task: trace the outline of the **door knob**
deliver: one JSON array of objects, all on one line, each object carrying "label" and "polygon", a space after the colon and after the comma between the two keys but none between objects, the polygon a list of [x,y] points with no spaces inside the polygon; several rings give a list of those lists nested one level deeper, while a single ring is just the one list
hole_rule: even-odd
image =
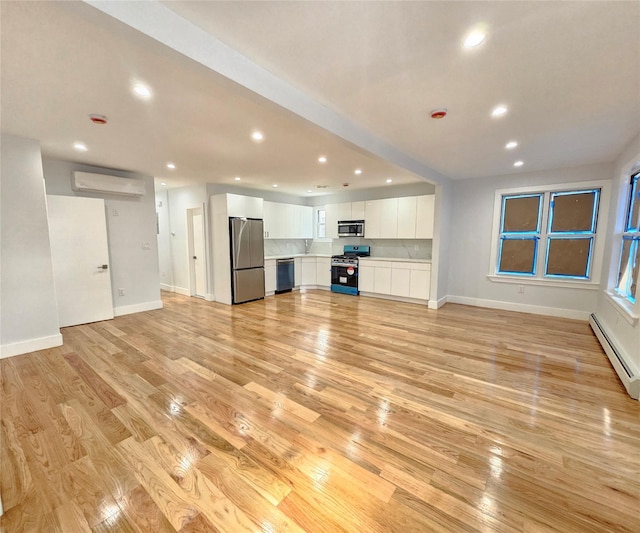
[{"label": "door knob", "polygon": [[193,259],[196,260],[197,258],[197,256],[193,256]]},{"label": "door knob", "polygon": [[106,264],[102,264],[104,265],[99,265],[97,268],[100,270],[108,270],[108,265]]}]

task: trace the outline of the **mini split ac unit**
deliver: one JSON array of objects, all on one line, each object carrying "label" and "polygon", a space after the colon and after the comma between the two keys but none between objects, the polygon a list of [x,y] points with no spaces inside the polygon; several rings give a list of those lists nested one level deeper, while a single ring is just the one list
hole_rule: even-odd
[{"label": "mini split ac unit", "polygon": [[134,178],[125,178],[108,175],[82,172],[73,172],[72,177],[72,187],[75,191],[99,193],[129,196],[142,196],[146,194],[145,180]]}]

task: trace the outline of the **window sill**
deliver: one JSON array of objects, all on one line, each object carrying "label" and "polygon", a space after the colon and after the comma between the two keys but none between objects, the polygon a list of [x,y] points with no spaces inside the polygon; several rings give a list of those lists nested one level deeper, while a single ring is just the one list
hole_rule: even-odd
[{"label": "window sill", "polygon": [[528,285],[550,287],[554,287],[569,288],[583,290],[598,290],[600,287],[599,283],[596,283],[592,281],[574,281],[558,279],[550,279],[530,278],[495,275],[487,275],[488,279],[493,282],[514,284],[519,285]]},{"label": "window sill", "polygon": [[607,297],[609,302],[614,308],[631,326],[635,327],[640,319],[638,315],[633,312],[632,305],[627,300],[609,291],[604,291]]}]

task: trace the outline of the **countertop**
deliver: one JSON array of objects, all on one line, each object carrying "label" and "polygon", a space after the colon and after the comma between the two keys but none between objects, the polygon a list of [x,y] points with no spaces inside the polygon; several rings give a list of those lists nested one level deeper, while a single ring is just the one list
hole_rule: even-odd
[{"label": "countertop", "polygon": [[292,258],[312,257],[313,258],[318,257],[329,258],[333,256],[330,254],[319,254],[311,253],[309,254],[283,254],[272,256],[265,256],[264,259],[267,260],[283,259]]},{"label": "countertop", "polygon": [[[396,262],[402,262],[425,263],[430,264],[433,262],[429,259],[398,258],[370,256],[361,258],[361,260],[379,261]],[[291,254],[271,256],[265,256],[264,260],[271,260],[304,257],[317,258],[315,257],[325,258],[329,258],[333,256],[329,254],[315,254],[312,253],[308,254]]]},{"label": "countertop", "polygon": [[401,262],[420,263],[424,263],[431,264],[433,260],[429,259],[402,258],[380,257],[372,256],[364,257],[360,260],[384,261],[389,262]]}]

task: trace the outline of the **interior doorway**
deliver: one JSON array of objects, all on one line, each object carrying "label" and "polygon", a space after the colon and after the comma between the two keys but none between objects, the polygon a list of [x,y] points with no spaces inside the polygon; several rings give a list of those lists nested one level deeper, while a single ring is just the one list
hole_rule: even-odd
[{"label": "interior doorway", "polygon": [[187,209],[188,245],[190,272],[190,295],[202,298],[206,298],[207,292],[207,285],[206,272],[207,268],[205,238],[205,224],[203,207]]}]

